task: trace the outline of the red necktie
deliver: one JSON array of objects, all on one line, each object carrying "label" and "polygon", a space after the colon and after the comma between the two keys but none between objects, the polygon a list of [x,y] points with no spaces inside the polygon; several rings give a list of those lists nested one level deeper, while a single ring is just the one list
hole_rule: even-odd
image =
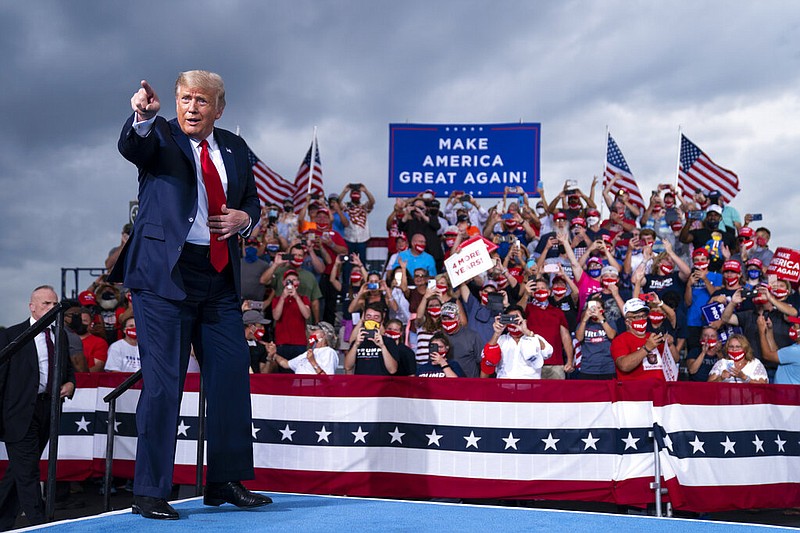
[{"label": "red necktie", "polygon": [[54,361],[55,349],[53,341],[51,337],[51,333],[50,326],[44,330],[45,332],[45,337],[48,356],[48,372],[46,384],[45,389],[45,393],[49,394],[50,393],[53,370],[54,366]]},{"label": "red necktie", "polygon": [[[203,140],[200,144],[201,150],[200,161],[201,159],[201,169],[208,200],[208,215],[211,216],[222,214],[221,208],[226,202],[225,194],[218,171],[210,157],[207,140]],[[217,234],[210,233],[210,257],[212,266],[220,273],[228,263],[229,259],[228,245],[226,240],[220,241]]]}]

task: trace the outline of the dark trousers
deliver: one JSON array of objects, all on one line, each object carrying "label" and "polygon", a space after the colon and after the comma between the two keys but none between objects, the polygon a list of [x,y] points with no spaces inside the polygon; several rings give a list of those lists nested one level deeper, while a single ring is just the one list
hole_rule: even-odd
[{"label": "dark trousers", "polygon": [[244,337],[242,315],[232,279],[230,265],[220,274],[212,268],[203,248],[186,245],[178,264],[188,298],[182,301],[168,300],[146,290],[133,290],[132,295],[144,384],[137,408],[136,418],[138,435],[134,487],[134,495],[167,498],[171,492],[180,405],[191,345],[200,364],[207,401],[207,482],[237,481],[254,478],[249,373],[249,350]]},{"label": "dark trousers", "polygon": [[5,443],[9,459],[8,467],[4,477],[0,483],[0,531],[5,531],[13,528],[21,509],[24,513],[31,525],[40,524],[46,521],[44,505],[40,488],[40,476],[39,461],[48,440],[50,420],[50,395],[38,395],[30,426],[24,437],[18,441]]}]

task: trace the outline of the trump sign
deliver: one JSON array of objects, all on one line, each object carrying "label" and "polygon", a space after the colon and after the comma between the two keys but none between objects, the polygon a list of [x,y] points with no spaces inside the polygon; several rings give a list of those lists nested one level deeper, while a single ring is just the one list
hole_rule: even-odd
[{"label": "trump sign", "polygon": [[432,190],[439,196],[448,196],[455,190],[478,197],[502,196],[505,187],[522,187],[526,193],[535,193],[539,180],[540,156],[540,123],[514,123],[510,124],[433,125],[429,124],[390,124],[389,177],[389,197],[414,196],[426,190]]}]

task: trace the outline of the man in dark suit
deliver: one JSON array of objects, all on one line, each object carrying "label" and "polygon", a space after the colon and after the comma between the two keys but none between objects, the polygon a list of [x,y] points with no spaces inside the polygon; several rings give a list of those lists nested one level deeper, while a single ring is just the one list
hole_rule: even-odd
[{"label": "man in dark suit", "polygon": [[224,83],[219,75],[205,71],[182,72],[175,83],[177,120],[168,121],[159,116],[160,99],[145,80],[130,101],[134,112],[123,127],[118,146],[122,155],[138,167],[139,211],[132,232],[109,279],[124,277],[124,284],[131,289],[144,383],[137,410],[138,440],[132,511],[148,518],[177,519],[179,514],[165,501],[171,492],[179,409],[191,345],[200,363],[207,397],[207,481],[203,503],[216,506],[228,502],[240,507],[258,507],[272,502],[268,497],[247,491],[239,481],[254,478],[249,379],[249,353],[241,325],[239,235],[247,237],[259,219],[260,207],[245,142],[233,133],[213,127],[225,108]]},{"label": "man in dark suit", "polygon": [[[0,367],[0,437],[5,443],[9,458],[8,468],[0,485],[0,532],[13,528],[21,508],[31,524],[41,524],[46,520],[39,482],[40,478],[39,461],[49,437],[51,400],[49,378],[56,351],[52,329],[48,328],[26,344],[5,364]],[[0,332],[0,349],[4,348],[49,311],[59,300],[52,286],[40,286],[33,291],[29,306],[31,314],[30,319]],[[74,372],[69,358],[69,348],[66,334],[59,339],[61,360],[60,398],[72,396],[75,386]]]}]

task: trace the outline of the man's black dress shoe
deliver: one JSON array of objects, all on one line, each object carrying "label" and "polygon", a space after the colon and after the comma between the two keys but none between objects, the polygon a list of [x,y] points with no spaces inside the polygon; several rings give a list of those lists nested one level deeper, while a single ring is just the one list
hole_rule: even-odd
[{"label": "man's black dress shoe", "polygon": [[205,488],[204,493],[204,505],[219,506],[226,502],[242,508],[252,508],[266,505],[273,502],[270,497],[255,493],[248,490],[239,482],[227,482],[223,483],[208,483]]},{"label": "man's black dress shoe", "polygon": [[143,496],[134,496],[134,500],[132,506],[132,514],[140,514],[146,518],[164,520],[177,520],[180,516],[175,510],[165,499]]}]

